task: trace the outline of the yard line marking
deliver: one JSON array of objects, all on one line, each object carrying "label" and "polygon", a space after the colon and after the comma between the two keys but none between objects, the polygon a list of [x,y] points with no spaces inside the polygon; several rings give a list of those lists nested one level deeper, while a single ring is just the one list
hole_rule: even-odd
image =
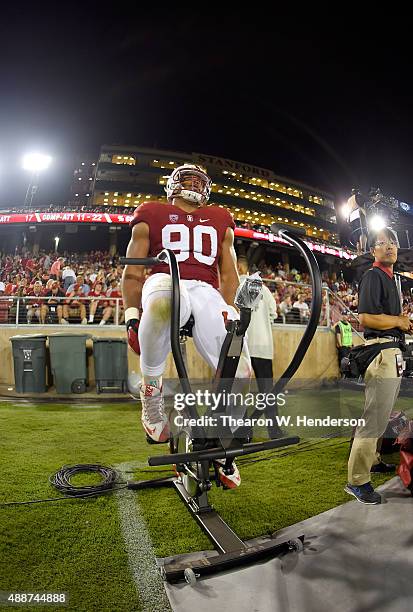
[{"label": "yard line marking", "polygon": [[[137,492],[124,488],[115,493],[123,536],[125,543],[130,568],[142,608],[142,612],[170,612],[171,608],[159,570],[156,562],[156,558],[145,520],[137,500]],[[139,468],[148,468],[147,463],[142,462],[121,463],[114,468],[122,475],[122,480],[126,481],[131,475],[125,472]]]}]

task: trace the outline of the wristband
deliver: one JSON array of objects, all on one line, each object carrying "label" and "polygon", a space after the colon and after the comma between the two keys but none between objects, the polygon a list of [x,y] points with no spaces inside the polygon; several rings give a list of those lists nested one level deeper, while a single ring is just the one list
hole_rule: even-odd
[{"label": "wristband", "polygon": [[129,320],[134,319],[138,319],[139,321],[139,309],[135,307],[130,307],[126,309],[125,314],[125,321],[127,324]]}]

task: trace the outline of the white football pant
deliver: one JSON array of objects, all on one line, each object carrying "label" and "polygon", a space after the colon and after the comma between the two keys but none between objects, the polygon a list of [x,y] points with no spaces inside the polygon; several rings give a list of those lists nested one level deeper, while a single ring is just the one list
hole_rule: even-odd
[{"label": "white football pant", "polygon": [[[184,326],[192,313],[195,321],[192,332],[195,346],[200,354],[212,369],[216,370],[222,345],[226,334],[225,323],[223,312],[227,312],[227,318],[232,320],[239,319],[239,315],[235,308],[227,304],[219,292],[206,282],[194,280],[180,280],[180,327]],[[139,328],[139,340],[141,351],[140,365],[142,374],[149,377],[160,377],[165,370],[167,356],[171,350],[170,335],[171,303],[171,278],[169,274],[157,273],[148,278],[144,284],[142,294],[142,305],[143,311]],[[251,374],[251,364],[247,346],[244,340],[244,346],[236,374],[237,378],[249,379]]]}]

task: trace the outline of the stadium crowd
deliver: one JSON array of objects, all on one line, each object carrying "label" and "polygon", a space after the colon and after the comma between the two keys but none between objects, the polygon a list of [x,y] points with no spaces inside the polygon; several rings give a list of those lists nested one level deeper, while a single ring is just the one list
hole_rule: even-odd
[{"label": "stadium crowd", "polygon": [[[0,254],[0,323],[15,323],[18,316],[18,323],[58,323],[64,325],[71,323],[92,324],[123,323],[124,317],[120,284],[122,269],[116,256],[111,256],[108,252],[94,251],[83,253],[65,253],[61,254],[42,252],[36,255],[24,248],[19,254]],[[274,296],[277,313],[276,323],[305,323],[310,315],[311,291],[309,275],[295,268],[288,268],[280,263],[270,267],[263,261],[257,266],[253,266],[251,272],[259,271]],[[328,321],[333,325],[338,321],[344,309],[357,315],[357,287],[323,272],[323,286],[331,290],[323,293],[323,306],[320,324],[325,326]],[[404,301],[404,312],[413,319],[413,301],[406,294]],[[12,298],[20,298],[17,313],[17,300]]]},{"label": "stadium crowd", "polygon": [[20,254],[0,256],[0,323],[15,322],[17,317],[19,323],[58,323],[64,325],[71,323],[91,324],[122,323],[124,314],[122,305],[120,283],[122,268],[115,257],[110,256],[107,252],[94,251],[82,254],[76,253],[60,255],[43,252],[37,255],[25,250]]},{"label": "stadium crowd", "polygon": [[[0,214],[13,214],[38,212],[42,213],[65,212],[86,212],[131,215],[135,210],[133,206],[116,206],[97,204],[84,204],[73,201],[66,204],[50,204],[41,206],[37,206],[35,212],[32,207],[7,207],[0,210]],[[261,232],[267,234],[271,232],[270,226],[262,224],[256,224],[246,221],[234,219],[236,226],[242,228]],[[314,242],[320,242],[316,240]]]}]

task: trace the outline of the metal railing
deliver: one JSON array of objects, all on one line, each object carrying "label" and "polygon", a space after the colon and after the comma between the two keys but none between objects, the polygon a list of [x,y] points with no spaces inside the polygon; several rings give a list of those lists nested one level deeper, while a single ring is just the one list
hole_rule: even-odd
[{"label": "metal railing", "polygon": [[[307,316],[303,316],[304,311],[298,314],[293,305],[298,294],[304,294],[306,303],[311,301],[311,285],[304,283],[300,283],[289,281],[283,281],[263,278],[264,282],[273,294],[277,291],[280,295],[280,299],[277,303],[277,318],[274,322],[275,325],[280,324],[285,324],[306,325],[311,312],[307,310]],[[322,310],[319,322],[319,326],[327,328],[331,328],[335,326],[341,318],[343,311],[349,312],[349,319],[354,331],[359,335],[359,331],[361,328],[357,313],[349,310],[349,308],[341,298],[328,287],[322,287]],[[295,297],[290,306],[285,313],[280,304],[287,293]]]},{"label": "metal railing", "polygon": [[[86,318],[89,325],[90,316],[94,309],[93,303],[97,301],[101,303],[94,314],[93,325],[99,325],[102,320],[106,320],[107,324],[120,325],[124,323],[122,299],[103,296],[98,298],[77,296],[73,298],[64,297],[28,296],[0,296],[0,324],[18,325],[37,324],[45,325],[50,324],[58,324],[62,321],[72,324],[81,323]],[[290,293],[294,298],[289,308],[283,309],[277,302],[277,317],[274,321],[274,325],[306,325],[311,311],[299,310],[293,306],[297,294],[304,294],[306,303],[311,297],[311,286],[307,284],[269,279],[262,279],[273,294],[278,291],[282,300],[286,292]],[[340,319],[342,312],[349,309],[341,298],[327,287],[323,287],[323,303],[319,326],[327,328],[334,327]],[[350,311],[349,318],[354,330],[358,333],[360,329],[360,325],[357,314]]]},{"label": "metal railing", "polygon": [[[78,324],[101,325],[103,320],[108,325],[121,325],[124,320],[124,312],[121,298],[101,297],[86,297],[76,296],[71,298],[54,296],[0,296],[0,325],[19,325]],[[90,321],[93,315],[93,322]]]}]

